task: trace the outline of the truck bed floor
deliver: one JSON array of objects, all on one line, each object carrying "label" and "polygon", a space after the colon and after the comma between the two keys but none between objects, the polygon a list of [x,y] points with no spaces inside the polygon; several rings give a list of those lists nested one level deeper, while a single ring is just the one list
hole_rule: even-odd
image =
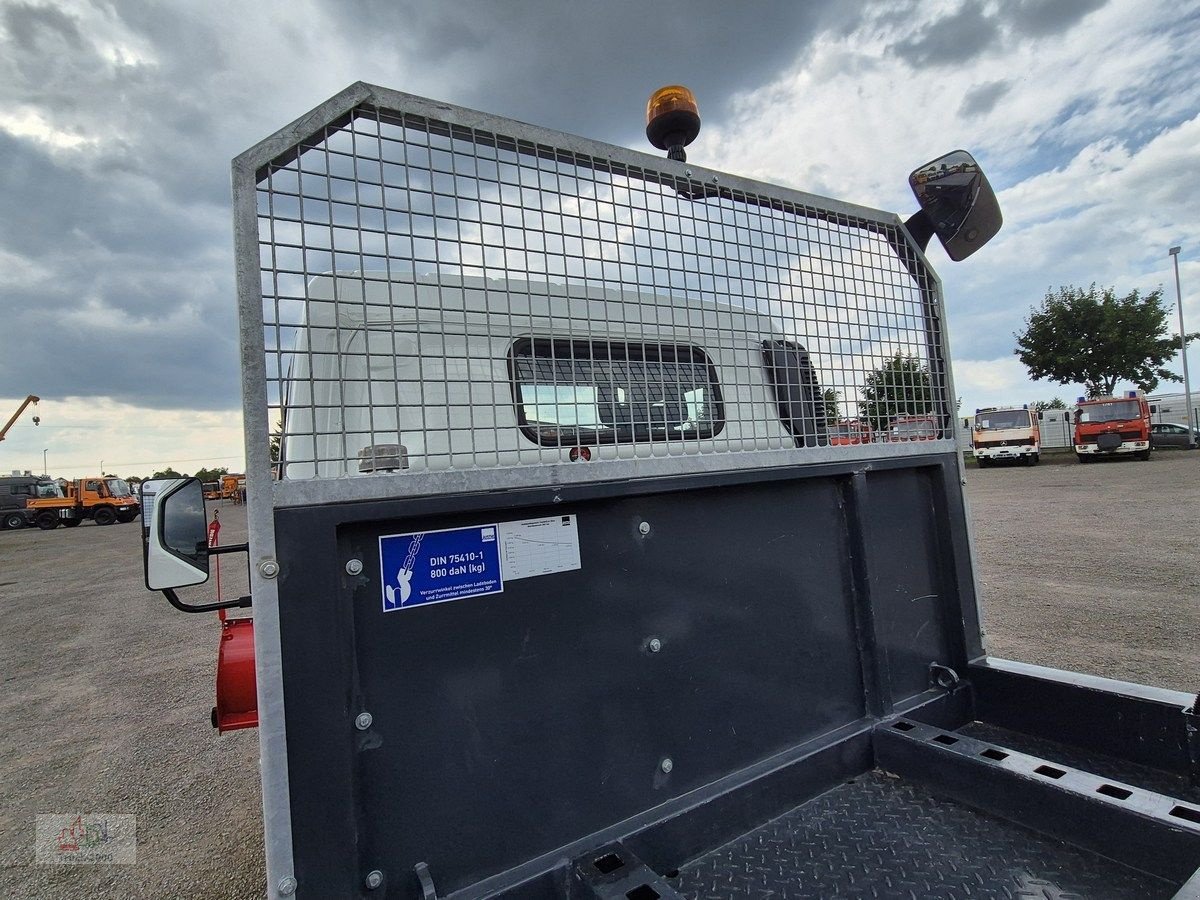
[{"label": "truck bed floor", "polygon": [[671,882],[681,894],[700,900],[742,897],[803,898],[1000,898],[1052,900],[1171,897],[1179,886],[962,805],[935,797],[920,787],[876,770],[838,787],[686,865]]}]

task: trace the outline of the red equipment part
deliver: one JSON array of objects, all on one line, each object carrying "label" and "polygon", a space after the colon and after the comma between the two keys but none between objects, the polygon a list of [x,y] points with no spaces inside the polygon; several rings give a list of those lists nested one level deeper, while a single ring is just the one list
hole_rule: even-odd
[{"label": "red equipment part", "polygon": [[253,625],[253,618],[235,618],[222,621],[216,680],[216,704],[212,712],[212,724],[221,733],[228,731],[258,726]]}]

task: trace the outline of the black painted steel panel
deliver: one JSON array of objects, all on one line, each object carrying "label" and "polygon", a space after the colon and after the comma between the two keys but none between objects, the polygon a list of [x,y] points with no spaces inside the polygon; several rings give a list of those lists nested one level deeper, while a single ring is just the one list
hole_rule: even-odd
[{"label": "black painted steel panel", "polygon": [[1108,778],[1200,804],[1200,786],[1191,784],[1186,778],[1179,775],[1082,748],[1067,745],[982,722],[973,722],[958,729],[958,733],[1083,770]]},{"label": "black painted steel panel", "polygon": [[[913,462],[733,473],[280,510],[275,513],[279,554],[290,561],[280,577],[280,611],[297,879],[320,895],[358,890],[370,869],[384,871],[389,891],[418,896],[412,866],[427,861],[440,893],[468,887],[602,832],[619,839],[618,822],[653,821],[655,807],[720,780],[736,782],[763,760],[878,714],[865,700],[864,673],[871,675],[887,709],[925,694],[929,661],[951,661],[962,634],[947,635],[947,621],[970,623],[974,608],[953,558],[962,537],[938,517],[938,504],[957,490],[955,461],[936,457]],[[503,593],[384,613],[379,572],[378,536],[565,514],[577,515],[583,569],[508,582]],[[735,783],[713,795],[743,823],[779,813],[778,801],[737,799]],[[694,834],[638,841],[658,861],[667,847],[696,846]],[[716,821],[701,830],[716,843],[731,834]],[[374,719],[366,732],[353,727],[362,710]],[[871,764],[856,751],[845,758],[863,771]],[[361,559],[362,575],[347,575],[345,561]],[[648,651],[650,637],[661,640],[661,652]]]},{"label": "black painted steel panel", "polygon": [[892,701],[916,695],[928,687],[930,662],[946,665],[953,661],[946,621],[962,623],[959,608],[961,599],[955,592],[947,557],[941,552],[945,537],[939,533],[932,482],[940,472],[936,469],[919,469],[910,471],[872,473],[867,479],[865,510],[865,544],[870,564],[871,592],[879,653],[885,656]]},{"label": "black painted steel panel", "polygon": [[[450,890],[636,813],[863,715],[862,691],[843,570],[844,542],[834,483],[817,481],[765,488],[721,489],[530,510],[519,517],[570,513],[578,516],[583,569],[505,583],[505,593],[396,612],[382,613],[377,561],[371,550],[376,534],[418,528],[397,522],[346,530],[342,544],[361,548],[366,573],[354,592],[357,673],[378,745],[361,753],[359,771],[365,850],[379,868],[425,860]],[[488,523],[512,514],[483,511],[421,522],[421,531]],[[437,810],[417,829],[409,825],[412,810]],[[661,652],[647,650],[650,638],[661,640]]]}]

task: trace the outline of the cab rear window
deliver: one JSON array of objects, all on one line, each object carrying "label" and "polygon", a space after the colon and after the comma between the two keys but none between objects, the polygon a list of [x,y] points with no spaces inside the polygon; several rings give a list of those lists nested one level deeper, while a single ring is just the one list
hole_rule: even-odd
[{"label": "cab rear window", "polygon": [[720,390],[714,366],[701,349],[686,345],[543,339],[522,339],[514,344],[510,353],[510,366],[519,424],[526,437],[544,446],[711,438],[720,432],[724,424]]}]

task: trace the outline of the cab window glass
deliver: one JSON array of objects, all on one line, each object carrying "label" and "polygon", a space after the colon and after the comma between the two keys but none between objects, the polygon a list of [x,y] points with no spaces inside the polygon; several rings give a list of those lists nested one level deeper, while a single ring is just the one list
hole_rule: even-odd
[{"label": "cab window glass", "polygon": [[524,339],[514,344],[510,356],[515,401],[523,434],[542,445],[712,438],[723,426],[720,393],[714,367],[702,351],[691,346],[594,341]]}]

